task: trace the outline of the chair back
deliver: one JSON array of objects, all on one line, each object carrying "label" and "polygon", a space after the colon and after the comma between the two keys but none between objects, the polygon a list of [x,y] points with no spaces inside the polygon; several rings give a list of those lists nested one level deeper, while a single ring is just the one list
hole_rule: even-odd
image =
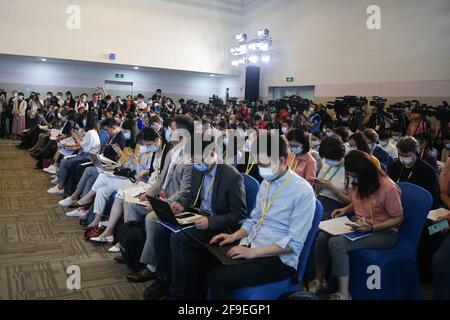
[{"label": "chair back", "polygon": [[431,210],[433,203],[433,199],[430,193],[426,190],[416,185],[405,183],[399,183],[399,186],[402,192],[402,196],[401,198],[404,215],[404,219],[399,228],[399,235],[398,246],[409,246],[415,253],[418,247],[424,225],[430,210]]},{"label": "chair back", "polygon": [[101,145],[101,149],[102,151],[108,141],[109,137],[108,133],[104,130],[102,128],[99,132],[99,134]]},{"label": "chair back", "polygon": [[246,201],[248,213],[248,215],[250,215],[256,205],[256,199],[260,186],[259,182],[254,178],[252,176],[245,174],[241,174],[243,175],[246,194]]},{"label": "chair back", "polygon": [[307,265],[311,250],[315,242],[316,236],[318,231],[319,225],[323,218],[323,207],[320,201],[316,199],[316,207],[313,220],[311,227],[309,231],[305,242],[299,258],[299,262],[297,270],[298,272],[298,277],[300,282],[303,280],[303,276]]}]

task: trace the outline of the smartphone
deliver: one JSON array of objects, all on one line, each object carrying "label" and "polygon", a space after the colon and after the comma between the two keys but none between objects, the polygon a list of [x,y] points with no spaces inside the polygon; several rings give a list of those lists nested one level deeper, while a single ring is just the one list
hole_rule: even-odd
[{"label": "smartphone", "polygon": [[360,228],[361,226],[361,225],[354,223],[346,223],[344,224],[353,228]]},{"label": "smartphone", "polygon": [[449,226],[448,220],[443,220],[438,223],[434,224],[429,227],[428,226],[429,235],[433,235],[442,231],[450,227]]}]

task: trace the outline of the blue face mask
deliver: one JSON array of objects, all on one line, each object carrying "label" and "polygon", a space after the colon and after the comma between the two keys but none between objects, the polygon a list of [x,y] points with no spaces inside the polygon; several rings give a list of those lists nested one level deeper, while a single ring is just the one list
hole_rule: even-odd
[{"label": "blue face mask", "polygon": [[276,172],[275,174],[274,174],[271,168],[259,167],[259,173],[261,177],[265,180],[269,182],[276,180],[277,176]]},{"label": "blue face mask", "polygon": [[229,142],[229,138],[224,138],[223,143],[225,146],[228,146]]},{"label": "blue face mask", "polygon": [[151,128],[152,128],[156,131],[160,130],[158,128],[158,124],[157,123],[153,123],[151,126]]},{"label": "blue face mask", "polygon": [[131,138],[131,132],[123,132],[125,138],[128,142]]},{"label": "blue face mask", "polygon": [[334,133],[330,131],[327,131],[326,134],[327,138],[328,136],[329,138],[334,136]]},{"label": "blue face mask", "polygon": [[146,154],[152,152],[152,147],[154,146],[140,146],[140,153],[142,154]]},{"label": "blue face mask", "polygon": [[445,145],[446,149],[450,150],[450,144],[447,144]]},{"label": "blue face mask", "polygon": [[303,153],[303,149],[300,145],[299,147],[291,147],[291,150],[293,154],[298,155],[302,154]]},{"label": "blue face mask", "polygon": [[327,159],[325,160],[328,165],[332,167],[336,167],[340,165],[340,163],[342,162],[333,160]]},{"label": "blue face mask", "polygon": [[150,149],[150,152],[154,153],[158,151],[160,149],[156,146],[150,146],[149,151]]},{"label": "blue face mask", "polygon": [[171,140],[172,135],[172,131],[169,129],[167,130],[166,130],[165,134],[165,138],[167,142],[170,142]]},{"label": "blue face mask", "polygon": [[210,167],[204,164],[196,164],[198,165],[194,165],[194,167],[197,171],[204,172],[208,170],[209,168]]}]

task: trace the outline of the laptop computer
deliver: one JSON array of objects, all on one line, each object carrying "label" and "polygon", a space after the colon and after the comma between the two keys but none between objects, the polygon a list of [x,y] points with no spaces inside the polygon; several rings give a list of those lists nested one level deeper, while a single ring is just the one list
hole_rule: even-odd
[{"label": "laptop computer", "polygon": [[163,200],[154,197],[146,196],[149,201],[158,218],[162,221],[170,224],[176,227],[182,228],[187,227],[194,225],[195,220],[203,216],[195,213],[187,212],[178,215],[174,215],[170,207],[169,203]]},{"label": "laptop computer", "polygon": [[109,172],[113,172],[116,167],[117,169],[117,166],[115,165],[107,164],[103,164],[98,155],[94,154],[88,154],[88,156],[90,160],[93,164],[96,167],[104,171]]}]

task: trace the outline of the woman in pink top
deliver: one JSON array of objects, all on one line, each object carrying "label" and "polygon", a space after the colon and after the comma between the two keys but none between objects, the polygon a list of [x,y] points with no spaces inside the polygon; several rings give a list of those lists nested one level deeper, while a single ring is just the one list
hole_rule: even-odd
[{"label": "woman in pink top", "polygon": [[349,285],[349,252],[362,249],[379,249],[392,248],[398,241],[398,226],[403,222],[403,210],[401,202],[401,192],[399,188],[373,161],[367,153],[359,151],[352,151],[345,157],[345,166],[347,177],[347,184],[352,184],[352,203],[346,207],[335,210],[332,214],[333,218],[341,217],[352,212],[356,213],[355,221],[359,226],[354,231],[371,233],[371,236],[361,238],[352,242],[343,236],[333,236],[323,231],[318,234],[315,250],[316,258],[316,279],[310,283],[309,290],[316,293],[326,287],[325,279],[327,272],[327,265],[331,262],[333,275],[337,277],[338,283],[338,292],[332,295],[330,299],[335,300],[350,300]]},{"label": "woman in pink top", "polygon": [[300,176],[305,179],[312,184],[316,177],[317,171],[317,162],[311,154],[310,150],[310,142],[309,135],[301,129],[296,129],[288,132],[286,135],[289,145],[290,152],[288,158],[288,164],[292,170]]}]

